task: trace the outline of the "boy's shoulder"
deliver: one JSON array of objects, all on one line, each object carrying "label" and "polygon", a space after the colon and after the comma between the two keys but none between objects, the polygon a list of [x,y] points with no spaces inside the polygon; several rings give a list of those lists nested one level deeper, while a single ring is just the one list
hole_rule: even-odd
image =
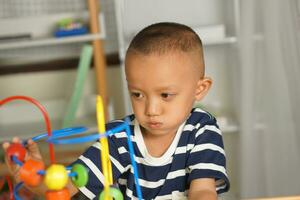
[{"label": "boy's shoulder", "polygon": [[123,118],[110,121],[106,123],[106,129],[109,130],[117,127],[125,123],[126,119],[130,119],[129,120],[130,125],[132,125],[133,121],[135,118],[136,117],[132,114],[133,115],[129,115]]},{"label": "boy's shoulder", "polygon": [[216,119],[213,115],[206,111],[200,108],[193,108],[189,117],[187,120],[187,124],[195,125],[199,124],[201,128],[202,127],[206,125],[215,125],[216,123]]}]

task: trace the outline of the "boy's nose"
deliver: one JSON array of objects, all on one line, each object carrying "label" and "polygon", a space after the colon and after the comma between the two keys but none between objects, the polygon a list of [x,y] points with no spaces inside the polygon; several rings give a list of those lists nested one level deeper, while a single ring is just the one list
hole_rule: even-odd
[{"label": "boy's nose", "polygon": [[151,100],[147,101],[146,105],[145,114],[148,116],[156,116],[161,114],[161,109],[159,105],[159,103],[154,100],[149,101]]}]

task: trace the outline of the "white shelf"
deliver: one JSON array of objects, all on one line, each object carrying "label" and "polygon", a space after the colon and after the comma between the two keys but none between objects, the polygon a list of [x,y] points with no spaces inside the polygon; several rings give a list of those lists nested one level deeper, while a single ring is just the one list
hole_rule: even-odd
[{"label": "white shelf", "polygon": [[234,36],[226,36],[225,25],[226,24],[215,24],[217,25],[201,26],[193,28],[193,29],[198,35],[201,39],[204,45],[208,45],[225,44],[235,43],[237,40],[238,39]]},{"label": "white shelf", "polygon": [[0,50],[15,49],[31,47],[36,47],[40,46],[53,45],[62,44],[75,43],[92,41],[98,39],[105,39],[104,35],[100,34],[84,34],[86,35],[75,36],[71,36],[59,38],[54,38],[56,37],[50,38],[46,38],[32,39],[7,42],[1,42],[0,45]]}]

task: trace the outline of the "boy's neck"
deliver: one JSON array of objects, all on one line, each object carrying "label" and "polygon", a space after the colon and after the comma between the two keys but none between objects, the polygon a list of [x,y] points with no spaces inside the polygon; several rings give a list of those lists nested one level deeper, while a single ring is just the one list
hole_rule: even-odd
[{"label": "boy's neck", "polygon": [[147,133],[144,128],[141,127],[142,134],[145,145],[149,154],[154,157],[161,157],[168,149],[172,143],[176,135],[176,131],[173,132],[175,133],[171,133],[166,135],[160,135],[160,136],[148,134]]}]

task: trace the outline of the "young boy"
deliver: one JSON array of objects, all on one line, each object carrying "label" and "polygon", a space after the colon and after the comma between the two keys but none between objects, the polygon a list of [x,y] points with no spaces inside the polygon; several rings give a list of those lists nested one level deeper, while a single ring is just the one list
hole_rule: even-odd
[{"label": "young boy", "polygon": [[[159,23],[148,26],[138,33],[131,42],[126,54],[125,69],[134,115],[130,116],[133,141],[141,188],[144,199],[182,199],[186,197],[190,199],[217,199],[217,194],[229,191],[229,182],[226,172],[226,161],[221,133],[214,117],[207,112],[193,107],[194,102],[202,99],[207,93],[212,83],[212,79],[205,77],[203,51],[201,40],[193,30],[185,25],[174,23]],[[110,157],[112,162],[113,178],[124,195],[125,199],[137,198],[128,147],[126,133],[117,133],[109,138]],[[78,189],[69,182],[68,186],[72,194],[80,192],[89,199],[97,198],[103,187],[103,177],[100,160],[99,143],[96,143],[80,156],[76,162],[83,164],[89,169],[89,180],[87,185]],[[107,129],[113,128],[124,122],[124,120],[118,120],[107,124]],[[28,146],[35,147],[34,143],[30,141]],[[6,149],[9,144],[4,144]]]}]

